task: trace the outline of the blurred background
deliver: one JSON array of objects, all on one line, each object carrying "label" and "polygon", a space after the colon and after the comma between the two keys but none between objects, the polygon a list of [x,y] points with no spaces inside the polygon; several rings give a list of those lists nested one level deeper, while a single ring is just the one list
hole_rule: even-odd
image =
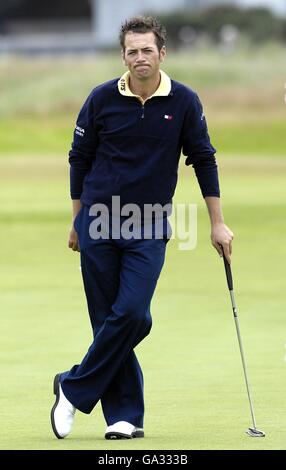
[{"label": "blurred background", "polygon": [[146,0],[142,2],[132,2],[128,0],[117,2],[110,0],[84,0],[80,2],[65,0],[51,0],[47,2],[39,2],[35,0],[2,0],[0,10],[1,52],[24,52],[35,53],[52,52],[56,53],[65,52],[84,52],[97,50],[101,48],[117,48],[118,29],[124,19],[138,13],[154,13],[162,18],[168,27],[169,45],[175,47],[192,46],[196,47],[203,42],[214,43],[230,47],[247,38],[251,42],[259,43],[263,41],[275,40],[285,44],[286,37],[286,0]]},{"label": "blurred background", "polygon": [[[183,82],[197,91],[204,105],[212,142],[217,149],[217,159],[220,170],[222,202],[226,222],[235,233],[233,260],[234,278],[259,422],[269,437],[261,443],[243,437],[243,431],[250,423],[238,351],[222,264],[210,244],[208,216],[191,168],[186,168],[182,162],[175,202],[196,203],[198,207],[198,247],[190,252],[178,252],[176,239],[169,243],[166,262],[153,303],[154,332],[137,349],[146,374],[147,427],[150,438],[131,446],[166,449],[285,448],[286,417],[284,400],[286,340],[285,320],[286,138],[286,0],[147,0],[135,2],[130,0],[51,0],[44,2],[33,0],[2,0],[0,6],[0,245],[1,371],[2,429],[1,448],[59,448],[49,429],[50,388],[53,375],[72,366],[86,351],[91,335],[79,269],[79,258],[66,247],[71,218],[70,209],[68,156],[76,117],[83,102],[93,87],[124,72],[118,41],[120,24],[128,17],[138,13],[156,15],[167,27],[167,58],[162,68],[174,79]],[[102,415],[96,408],[95,421],[79,415],[74,441],[60,443],[63,448],[104,448]],[[224,431],[225,425],[233,429],[227,437]],[[173,435],[169,433],[169,422],[174,424]],[[156,440],[159,426],[161,441]],[[94,431],[99,441],[93,442]]]}]

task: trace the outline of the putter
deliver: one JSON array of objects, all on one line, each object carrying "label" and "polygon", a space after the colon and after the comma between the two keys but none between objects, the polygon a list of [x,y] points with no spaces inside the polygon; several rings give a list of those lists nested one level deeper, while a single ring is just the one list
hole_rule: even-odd
[{"label": "putter", "polygon": [[233,286],[232,273],[230,265],[227,260],[224,254],[223,247],[221,246],[223,254],[223,258],[228,287],[230,294],[233,312],[236,328],[239,345],[241,356],[244,374],[246,386],[250,407],[252,417],[253,427],[248,429],[246,432],[249,436],[254,437],[264,437],[265,433],[262,431],[257,429],[253,406],[251,397],[250,388],[247,376],[246,365],[243,349],[241,336],[240,331],[238,318],[237,309],[234,296]]}]

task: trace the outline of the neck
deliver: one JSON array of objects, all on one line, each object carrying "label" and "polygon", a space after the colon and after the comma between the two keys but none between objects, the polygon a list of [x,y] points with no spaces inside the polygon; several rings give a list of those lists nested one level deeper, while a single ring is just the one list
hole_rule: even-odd
[{"label": "neck", "polygon": [[148,98],[153,95],[158,88],[160,84],[161,78],[160,71],[158,71],[158,72],[155,76],[150,78],[145,81],[146,80],[139,80],[135,77],[130,75],[129,80],[129,86],[132,93],[139,96],[144,100]]}]

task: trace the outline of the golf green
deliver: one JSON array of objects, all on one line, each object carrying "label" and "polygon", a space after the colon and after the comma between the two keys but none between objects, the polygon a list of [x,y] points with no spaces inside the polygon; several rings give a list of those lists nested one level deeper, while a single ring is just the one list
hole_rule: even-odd
[{"label": "golf green", "polygon": [[79,254],[67,249],[67,235],[70,223],[70,204],[68,190],[68,172],[65,159],[42,157],[3,157],[0,163],[1,185],[1,236],[1,422],[2,426],[1,449],[267,449],[285,449],[286,414],[284,401],[286,354],[284,270],[286,251],[281,234],[285,233],[285,164],[283,159],[267,159],[259,168],[257,158],[239,159],[228,155],[220,157],[222,200],[226,222],[235,233],[233,260],[234,285],[258,428],[265,430],[266,437],[262,439],[251,438],[244,433],[251,421],[231,306],[222,261],[210,245],[208,216],[191,168],[181,167],[175,202],[198,204],[198,241],[195,250],[179,251],[177,239],[169,241],[166,262],[152,303],[153,327],[150,335],[135,349],[144,372],[146,409],[145,438],[118,442],[104,440],[105,425],[99,403],[91,415],[77,413],[73,432],[67,439],[58,441],[53,435],[50,424],[50,409],[53,403],[52,384],[54,375],[80,361],[92,340],[79,267]]}]

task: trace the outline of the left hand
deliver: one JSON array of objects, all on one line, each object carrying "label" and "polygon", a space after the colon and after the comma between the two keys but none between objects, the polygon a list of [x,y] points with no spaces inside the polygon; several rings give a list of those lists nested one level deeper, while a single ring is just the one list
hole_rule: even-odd
[{"label": "left hand", "polygon": [[80,249],[78,235],[74,227],[75,226],[72,226],[69,233],[68,243],[68,247],[72,249],[73,251],[77,251],[80,252]]},{"label": "left hand", "polygon": [[232,246],[232,242],[234,235],[232,231],[222,222],[212,225],[211,238],[212,244],[222,258],[223,252],[229,264],[231,263]]}]

